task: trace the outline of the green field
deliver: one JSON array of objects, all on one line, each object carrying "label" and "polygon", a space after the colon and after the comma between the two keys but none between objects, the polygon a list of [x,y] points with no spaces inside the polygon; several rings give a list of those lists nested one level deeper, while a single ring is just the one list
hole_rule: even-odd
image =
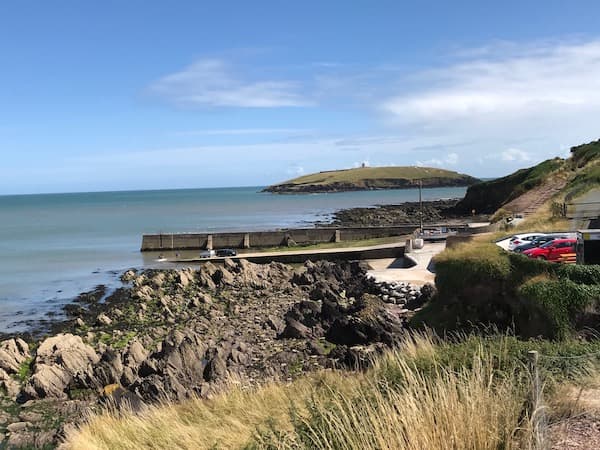
[{"label": "green field", "polygon": [[265,191],[274,192],[315,192],[353,190],[407,188],[416,186],[420,180],[426,187],[457,186],[471,185],[479,180],[472,177],[452,171],[436,168],[409,166],[411,167],[392,166],[394,167],[369,167],[321,172],[303,176],[268,187]]}]

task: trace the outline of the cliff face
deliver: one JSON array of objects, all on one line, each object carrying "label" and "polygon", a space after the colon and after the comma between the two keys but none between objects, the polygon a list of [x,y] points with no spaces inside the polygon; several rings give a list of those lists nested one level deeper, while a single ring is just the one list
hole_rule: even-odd
[{"label": "cliff face", "polygon": [[405,189],[417,187],[421,182],[423,187],[444,187],[467,186],[480,181],[473,177],[455,172],[431,168],[409,167],[383,167],[381,168],[365,168],[325,172],[305,176],[267,187],[263,192],[282,193],[313,193],[336,192],[368,190],[399,189]]}]

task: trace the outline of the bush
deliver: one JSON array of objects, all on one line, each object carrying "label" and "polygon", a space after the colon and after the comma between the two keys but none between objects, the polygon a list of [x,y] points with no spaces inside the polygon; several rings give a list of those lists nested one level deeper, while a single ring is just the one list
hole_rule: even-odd
[{"label": "bush", "polygon": [[494,244],[483,242],[471,242],[446,251],[436,257],[436,285],[438,293],[424,308],[413,317],[410,323],[413,327],[430,326],[440,333],[459,330],[470,330],[492,325],[501,329],[511,329],[523,337],[541,336],[562,339],[575,330],[590,327],[600,329],[600,315],[596,315],[596,304],[600,302],[600,266],[561,265],[528,258],[519,254],[505,252]]},{"label": "bush", "polygon": [[523,300],[532,302],[532,306],[539,308],[541,315],[553,325],[549,328],[551,338],[566,338],[574,328],[578,316],[596,300],[600,299],[600,286],[579,284],[568,279],[550,279],[539,277],[531,280],[520,286],[518,294]]}]

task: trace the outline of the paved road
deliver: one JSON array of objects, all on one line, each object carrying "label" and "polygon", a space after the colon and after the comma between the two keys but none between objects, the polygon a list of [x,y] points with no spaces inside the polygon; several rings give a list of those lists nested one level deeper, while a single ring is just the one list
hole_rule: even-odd
[{"label": "paved road", "polygon": [[416,285],[421,286],[427,283],[433,283],[435,278],[435,273],[431,262],[433,257],[445,249],[446,242],[438,242],[436,243],[426,243],[422,249],[417,250],[405,255],[405,258],[411,258],[416,265],[409,268],[404,268],[399,260],[391,259],[387,259],[369,260],[368,263],[373,269],[367,272],[379,282],[407,282]]}]

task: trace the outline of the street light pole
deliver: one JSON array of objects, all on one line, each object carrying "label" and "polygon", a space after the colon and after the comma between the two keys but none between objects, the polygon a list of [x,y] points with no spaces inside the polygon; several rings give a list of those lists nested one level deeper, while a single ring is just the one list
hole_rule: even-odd
[{"label": "street light pole", "polygon": [[423,233],[423,213],[422,194],[422,180],[419,180],[419,199],[420,211],[419,215],[420,219],[420,228],[421,236]]}]

